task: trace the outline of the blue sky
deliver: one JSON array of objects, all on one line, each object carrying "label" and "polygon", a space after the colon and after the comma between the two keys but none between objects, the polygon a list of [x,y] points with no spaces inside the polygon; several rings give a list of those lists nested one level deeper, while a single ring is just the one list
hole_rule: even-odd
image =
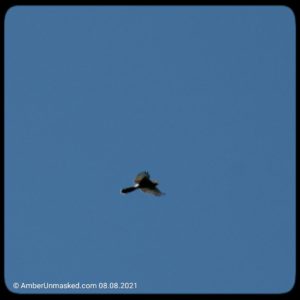
[{"label": "blue sky", "polygon": [[[19,293],[281,293],[293,288],[295,276],[295,22],[293,12],[285,6],[217,7],[54,7],[16,6],[9,10],[5,19],[5,281],[9,290]],[[14,287],[13,283],[68,283],[133,282],[138,286],[134,289],[27,289]],[[138,191],[123,196],[118,191],[132,183],[136,174],[147,169],[153,178],[159,180],[159,187],[166,195],[158,198]]]}]

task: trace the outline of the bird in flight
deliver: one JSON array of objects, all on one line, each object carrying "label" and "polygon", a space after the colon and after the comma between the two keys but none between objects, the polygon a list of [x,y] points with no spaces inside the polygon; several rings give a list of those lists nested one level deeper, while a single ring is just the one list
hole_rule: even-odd
[{"label": "bird in flight", "polygon": [[156,196],[159,196],[164,195],[156,186],[158,185],[158,181],[154,180],[150,180],[150,174],[146,171],[139,173],[136,177],[134,181],[135,183],[134,185],[130,187],[124,188],[121,191],[121,193],[127,194],[128,193],[137,190],[135,189],[140,189],[144,192],[152,194]]}]

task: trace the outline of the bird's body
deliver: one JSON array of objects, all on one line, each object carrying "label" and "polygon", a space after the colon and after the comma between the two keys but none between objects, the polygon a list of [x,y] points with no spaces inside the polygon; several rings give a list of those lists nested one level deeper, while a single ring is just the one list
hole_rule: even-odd
[{"label": "bird's body", "polygon": [[128,187],[121,190],[121,193],[125,193],[125,194],[133,191],[137,189],[141,189],[143,192],[150,193],[156,196],[160,196],[164,194],[156,187],[158,185],[158,181],[152,180],[150,180],[150,174],[146,171],[139,173],[134,180],[135,184],[134,186]]}]

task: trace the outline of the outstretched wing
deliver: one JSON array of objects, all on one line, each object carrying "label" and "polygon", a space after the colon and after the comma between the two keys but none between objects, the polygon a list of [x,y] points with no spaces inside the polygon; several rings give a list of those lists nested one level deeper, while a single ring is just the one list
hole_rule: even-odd
[{"label": "outstretched wing", "polygon": [[140,173],[136,176],[135,181],[136,183],[140,183],[142,180],[146,179],[150,179],[150,176],[148,172],[146,171]]},{"label": "outstretched wing", "polygon": [[161,196],[166,194],[162,192],[157,188],[156,187],[154,188],[150,188],[144,187],[146,188],[141,188],[142,191],[148,193],[152,194],[156,196]]}]

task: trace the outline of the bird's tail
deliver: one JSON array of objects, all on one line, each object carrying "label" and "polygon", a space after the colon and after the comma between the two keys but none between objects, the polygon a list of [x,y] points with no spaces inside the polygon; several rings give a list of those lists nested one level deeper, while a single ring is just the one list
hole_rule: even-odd
[{"label": "bird's tail", "polygon": [[133,187],[128,187],[121,190],[121,193],[125,193],[125,194],[133,191],[137,189],[139,187],[135,186],[131,186]]}]

